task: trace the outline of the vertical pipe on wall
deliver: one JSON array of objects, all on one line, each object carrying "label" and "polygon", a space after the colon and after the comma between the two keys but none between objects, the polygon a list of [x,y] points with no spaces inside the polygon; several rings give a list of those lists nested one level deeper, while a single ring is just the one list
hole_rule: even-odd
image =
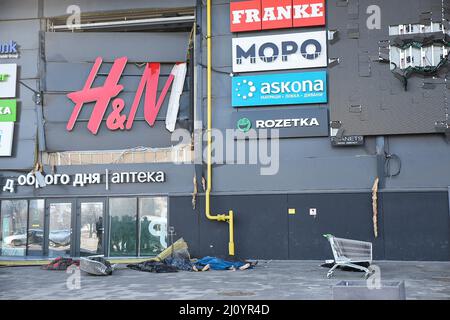
[{"label": "vertical pipe on wall", "polygon": [[228,215],[223,214],[213,215],[211,213],[210,202],[210,195],[212,187],[212,136],[211,132],[212,128],[212,44],[211,38],[212,32],[211,0],[207,0],[207,36],[206,34],[207,42],[207,184],[205,198],[205,205],[206,217],[210,220],[229,222],[229,255],[234,256],[234,227],[233,210],[229,211]]},{"label": "vertical pipe on wall", "polygon": [[385,187],[385,160],[386,162],[385,153],[386,155],[385,137],[383,136],[377,136],[376,139],[376,148],[377,170],[377,175],[379,180],[379,184],[378,185],[381,190]]}]

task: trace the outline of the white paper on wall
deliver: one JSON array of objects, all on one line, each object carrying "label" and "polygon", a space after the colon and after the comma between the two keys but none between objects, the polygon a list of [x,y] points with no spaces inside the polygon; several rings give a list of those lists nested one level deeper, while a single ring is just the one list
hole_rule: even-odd
[{"label": "white paper on wall", "polygon": [[175,131],[175,127],[179,110],[180,101],[181,93],[182,95],[185,80],[187,71],[187,63],[179,63],[174,66],[171,72],[174,76],[174,80],[169,100],[167,113],[166,116],[166,129],[171,132]]},{"label": "white paper on wall", "polygon": [[12,150],[12,146],[14,130],[14,122],[0,122],[0,156],[11,156]]},{"label": "white paper on wall", "polygon": [[2,81],[0,81],[0,98],[14,98],[16,97],[17,75],[17,64],[0,64],[0,75],[6,77],[6,79]]}]

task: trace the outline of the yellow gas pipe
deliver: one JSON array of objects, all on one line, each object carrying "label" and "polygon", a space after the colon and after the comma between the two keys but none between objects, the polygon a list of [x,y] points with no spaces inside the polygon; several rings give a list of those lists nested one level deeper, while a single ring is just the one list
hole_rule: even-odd
[{"label": "yellow gas pipe", "polygon": [[211,145],[212,141],[212,136],[211,132],[212,128],[212,60],[211,27],[211,0],[207,0],[207,72],[207,185],[205,199],[205,204],[206,216],[209,220],[224,221],[229,223],[229,255],[233,256],[235,251],[234,244],[234,227],[233,210],[229,211],[228,215],[223,214],[211,215],[210,204],[210,199],[212,175],[212,149]]}]

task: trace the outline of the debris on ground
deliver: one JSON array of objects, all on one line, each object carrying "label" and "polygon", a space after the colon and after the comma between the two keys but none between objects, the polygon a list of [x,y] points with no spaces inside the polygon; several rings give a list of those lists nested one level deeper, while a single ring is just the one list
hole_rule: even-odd
[{"label": "debris on ground", "polygon": [[257,262],[239,261],[234,262],[226,261],[222,259],[208,256],[201,259],[191,259],[188,249],[188,245],[183,238],[180,238],[156,257],[140,263],[127,265],[127,268],[135,270],[150,272],[162,273],[182,271],[194,271],[196,272],[212,270],[243,270],[250,269],[256,266]]},{"label": "debris on ground", "polygon": [[112,264],[102,256],[91,256],[87,257],[81,257],[80,260],[80,269],[85,272],[94,275],[112,275],[114,269],[114,265],[110,265]]},{"label": "debris on ground", "polygon": [[178,272],[178,268],[174,266],[166,264],[167,263],[156,261],[149,260],[140,263],[127,265],[128,268],[135,270],[148,272],[163,273],[167,273]]},{"label": "debris on ground", "polygon": [[42,269],[49,270],[67,270],[67,268],[73,265],[77,267],[81,264],[78,260],[74,260],[71,258],[57,257],[48,264],[42,266]]}]

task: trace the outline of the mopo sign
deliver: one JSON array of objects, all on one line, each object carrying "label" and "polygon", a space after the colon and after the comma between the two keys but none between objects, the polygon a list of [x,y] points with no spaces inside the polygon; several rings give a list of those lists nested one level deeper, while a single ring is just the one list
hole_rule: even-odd
[{"label": "mopo sign", "polygon": [[251,37],[241,37],[232,39],[233,72],[249,72],[274,70],[297,69],[323,67],[327,67],[327,44],[326,31],[315,31],[313,32],[302,32],[296,33],[275,35]]},{"label": "mopo sign", "polygon": [[325,25],[325,0],[251,0],[253,1],[233,2],[230,3],[230,26],[231,32],[254,31],[260,30],[314,26],[321,26]]}]

